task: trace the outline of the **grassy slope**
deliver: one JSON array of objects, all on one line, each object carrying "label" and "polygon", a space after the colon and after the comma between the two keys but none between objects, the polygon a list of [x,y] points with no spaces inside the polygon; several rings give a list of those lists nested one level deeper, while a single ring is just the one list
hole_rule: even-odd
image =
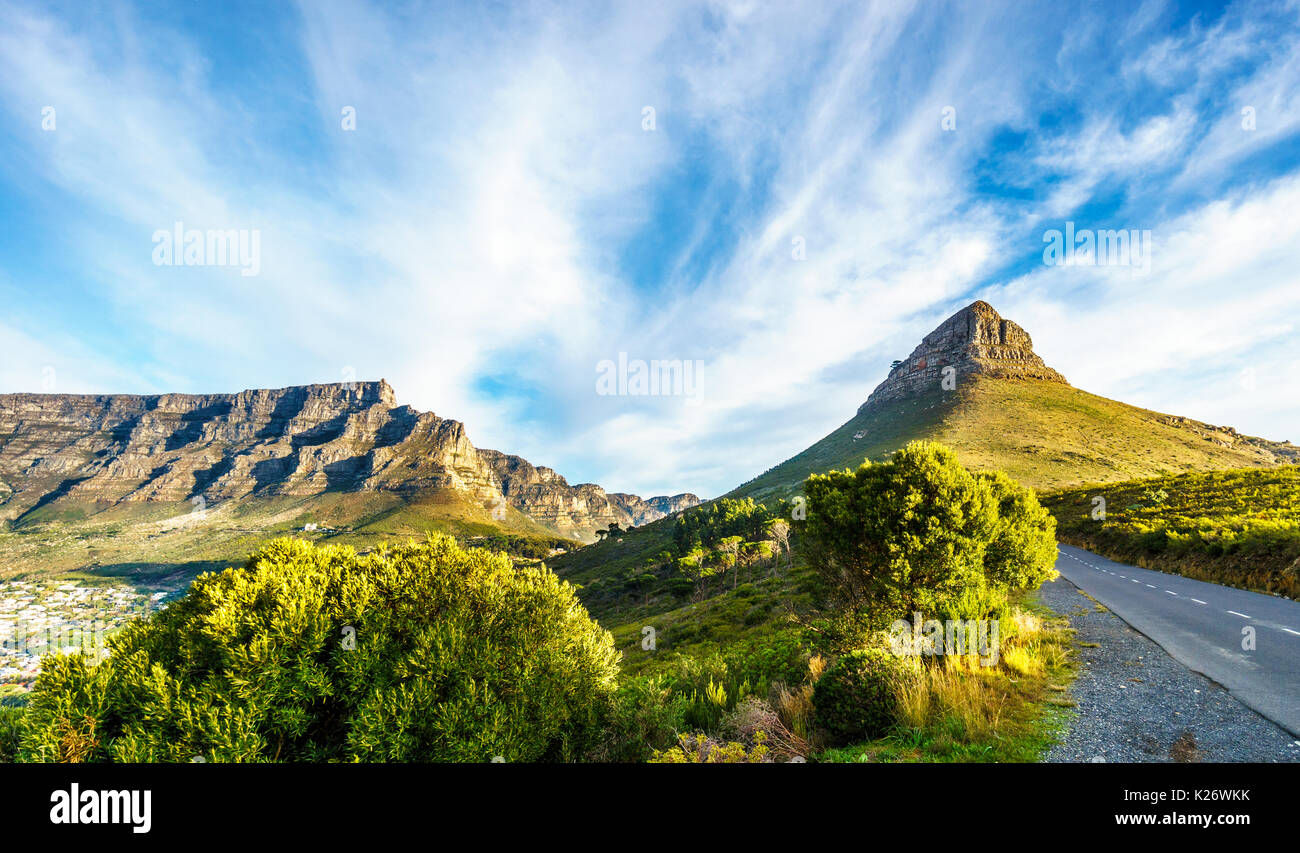
[{"label": "grassy slope", "polygon": [[[1040,491],[1098,482],[1111,482],[1183,472],[1277,465],[1278,457],[1259,446],[1241,442],[1228,448],[1192,427],[1166,424],[1167,416],[1054,383],[975,378],[954,392],[936,392],[888,409],[859,414],[807,450],[734,490],[730,496],[753,496],[756,500],[793,495],[810,472],[857,467],[864,458],[879,459],[913,439],[928,438],[954,447],[965,466],[977,469],[1002,469],[1022,483]],[[863,430],[867,435],[855,441],[853,435]]]},{"label": "grassy slope", "polygon": [[[1121,561],[1239,587],[1300,598],[1300,466],[1291,465],[1266,470],[1252,469],[1183,474],[1070,489],[1044,495],[1042,501],[1058,520],[1058,538]],[[1095,496],[1105,498],[1105,519],[1092,519]]]},{"label": "grassy slope", "polygon": [[[277,496],[233,501],[208,508],[204,516],[195,515],[188,503],[128,503],[109,506],[58,501],[24,517],[21,524],[0,530],[0,580],[59,576],[84,580],[112,577],[143,585],[170,589],[188,584],[198,573],[240,563],[269,538],[288,535],[368,549],[388,540],[421,537],[432,531],[448,533],[462,539],[503,534],[544,542],[556,538],[552,531],[511,508],[505,521],[494,521],[485,508],[444,491],[405,497],[389,492],[332,493],[306,497]],[[337,528],[326,534],[300,531],[308,521]]]}]

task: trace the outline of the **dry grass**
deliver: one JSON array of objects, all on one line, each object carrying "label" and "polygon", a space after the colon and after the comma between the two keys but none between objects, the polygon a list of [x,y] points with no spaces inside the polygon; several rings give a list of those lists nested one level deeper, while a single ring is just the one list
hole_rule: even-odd
[{"label": "dry grass", "polygon": [[96,722],[91,716],[85,716],[78,722],[68,719],[60,720],[58,729],[59,735],[59,753],[58,762],[63,763],[83,763],[91,757],[99,746],[100,740],[96,733]]},{"label": "dry grass", "polygon": [[1059,680],[1069,667],[1069,635],[1059,620],[1048,622],[1034,613],[1017,609],[1002,620],[1002,636],[997,665],[983,666],[979,655],[952,655],[936,658],[904,657],[896,691],[899,731],[906,732],[912,741],[951,751],[981,744],[996,743],[1025,734],[1026,724],[1034,715],[1033,704],[1041,702],[1064,708],[1072,705]]}]

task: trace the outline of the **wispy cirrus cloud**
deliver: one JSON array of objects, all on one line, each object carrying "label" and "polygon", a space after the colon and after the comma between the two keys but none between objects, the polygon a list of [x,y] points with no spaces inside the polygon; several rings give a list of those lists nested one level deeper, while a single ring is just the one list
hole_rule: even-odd
[{"label": "wispy cirrus cloud", "polygon": [[[619,491],[720,493],[805,447],[847,419],[896,358],[954,309],[981,296],[1029,329],[1047,360],[1087,390],[1283,438],[1300,409],[1268,381],[1300,361],[1294,333],[1297,95],[1300,85],[1294,6],[1236,5],[1214,17],[1168,4],[1077,10],[1081,26],[1061,30],[1062,11],[993,5],[706,3],[401,7],[335,1],[264,14],[256,32],[192,12],[162,20],[132,9],[95,19],[25,4],[0,4],[1,205],[0,290],[18,320],[0,327],[6,390],[35,389],[52,361],[65,391],[206,391],[341,380],[343,368],[392,382],[403,402],[466,421],[472,439]],[[1151,228],[1157,245],[1151,272],[1041,266],[1042,231],[1071,218],[1098,227]],[[259,228],[263,271],[153,266],[149,234],[178,220],[199,228]],[[695,398],[597,395],[595,365],[622,352],[636,359],[701,359],[704,373]],[[39,127],[45,105],[57,107],[58,130]],[[1256,130],[1241,125],[1245,105],[1255,108]]]}]

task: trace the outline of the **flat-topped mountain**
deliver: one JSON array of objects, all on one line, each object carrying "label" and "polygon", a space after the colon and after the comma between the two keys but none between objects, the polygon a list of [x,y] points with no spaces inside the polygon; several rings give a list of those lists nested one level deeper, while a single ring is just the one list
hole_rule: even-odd
[{"label": "flat-topped mountain", "polygon": [[0,519],[16,520],[45,507],[74,504],[104,507],[133,502],[190,502],[209,506],[246,498],[313,496],[338,492],[383,492],[405,497],[445,492],[482,507],[489,518],[501,518],[509,506],[561,535],[585,539],[614,522],[625,528],[650,521],[699,502],[692,494],[646,498],[622,493],[609,494],[595,484],[571,485],[553,469],[535,467],[519,457],[473,447],[461,423],[397,404],[392,387],[382,381],[312,385],[211,395],[108,395],[0,394]]},{"label": "flat-topped mountain", "polygon": [[931,439],[953,446],[965,464],[977,468],[1002,469],[1032,488],[1045,489],[1179,473],[1300,463],[1300,446],[1239,434],[1235,429],[1135,407],[1074,388],[1035,353],[1029,333],[981,300],[952,315],[922,339],[907,359],[897,361],[852,419],[806,450],[734,490],[731,495],[764,498],[794,495],[810,473],[859,466],[864,458],[882,459],[913,439]]}]

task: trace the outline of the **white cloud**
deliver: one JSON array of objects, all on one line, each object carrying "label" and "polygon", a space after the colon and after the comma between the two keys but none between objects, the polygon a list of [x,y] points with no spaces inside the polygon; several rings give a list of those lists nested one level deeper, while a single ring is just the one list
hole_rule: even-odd
[{"label": "white cloud", "polygon": [[[94,34],[34,13],[0,9],[0,108],[11,123],[32,123],[17,139],[31,173],[14,177],[83,211],[62,236],[88,291],[132,344],[129,353],[78,340],[74,321],[56,318],[0,339],[14,366],[0,378],[13,388],[55,348],[94,391],[219,390],[337,380],[343,367],[393,383],[402,402],[466,422],[472,440],[618,491],[720,493],[800,450],[849,418],[895,357],[977,292],[1030,330],[1046,358],[1084,388],[1190,415],[1274,433],[1296,410],[1256,396],[1206,395],[1195,373],[1255,364],[1271,376],[1299,357],[1286,335],[1295,312],[1294,180],[1256,186],[1182,216],[1148,206],[1158,254],[1150,277],[1132,280],[1126,270],[1038,270],[997,288],[983,286],[1021,252],[1025,228],[1040,217],[1065,218],[1110,179],[1142,186],[1164,171],[1199,181],[1295,129],[1296,53],[1280,50],[1233,90],[1259,104],[1261,132],[1250,141],[1204,125],[1203,94],[1242,57],[1251,27],[1190,28],[1144,50],[1137,40],[1164,12],[1147,2],[1128,33],[1127,79],[1180,87],[1157,113],[1134,122],[1107,102],[1089,103],[1079,135],[1033,134],[1009,178],[1028,186],[1048,171],[1064,177],[1042,205],[986,196],[975,174],[999,130],[1032,128],[1044,85],[1060,96],[1106,31],[1090,25],[1046,56],[1064,79],[1043,83],[1044,66],[1005,61],[1039,33],[1016,30],[1014,9],[962,6],[947,14],[896,4],[801,7],[758,3],[623,5],[578,15],[565,6],[471,7],[429,18],[352,2],[299,6],[309,89],[268,77],[268,93],[224,90],[194,38],[126,14]],[[196,227],[260,228],[264,271],[254,279],[224,269],[161,269],[149,263],[150,233],[179,219]],[[621,352],[638,357],[704,360],[700,400],[598,397],[594,365]],[[711,175],[662,265],[668,277],[650,290],[626,279],[619,252],[663,215],[659,206],[695,167]],[[43,102],[59,104],[59,131],[41,135],[36,120]],[[941,109],[956,106],[957,131],[940,129]],[[357,130],[338,126],[343,106],[356,108]],[[642,130],[642,107],[655,107],[657,129]],[[484,381],[509,384],[518,394],[484,393]],[[805,240],[806,259],[791,258],[792,238]],[[148,40],[154,51],[113,50]],[[285,146],[286,127],[306,140]]]}]

